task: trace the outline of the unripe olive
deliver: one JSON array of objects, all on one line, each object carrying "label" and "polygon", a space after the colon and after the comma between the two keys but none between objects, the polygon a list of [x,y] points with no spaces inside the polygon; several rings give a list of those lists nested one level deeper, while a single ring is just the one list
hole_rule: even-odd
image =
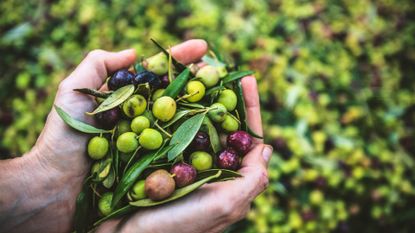
[{"label": "unripe olive", "polygon": [[88,144],[87,149],[89,157],[95,160],[101,159],[107,154],[109,147],[109,143],[107,139],[103,137],[96,136],[92,138],[91,139]]},{"label": "unripe olive", "polygon": [[167,56],[163,53],[160,52],[160,53],[148,58],[143,62],[143,66],[144,66],[146,70],[150,71],[158,75],[162,75],[168,72],[168,60]]},{"label": "unripe olive", "polygon": [[117,138],[117,140],[116,145],[118,150],[124,153],[129,153],[135,151],[139,145],[138,143],[137,136],[135,133],[131,132],[127,132],[122,134]]},{"label": "unripe olive", "polygon": [[97,162],[96,162],[92,165],[90,173],[92,174],[97,173],[99,172],[100,164],[98,160]]},{"label": "unripe olive", "polygon": [[229,89],[224,89],[226,90],[221,91],[217,101],[225,106],[228,112],[232,111],[236,108],[237,102],[237,97],[234,91],[233,91]]},{"label": "unripe olive", "polygon": [[163,96],[165,89],[158,89],[153,93],[152,97],[152,101],[155,101],[159,98]]},{"label": "unripe olive", "polygon": [[196,170],[201,171],[209,169],[212,167],[213,160],[211,155],[209,153],[202,151],[195,151],[197,152],[193,152],[190,156],[191,163],[194,168],[196,168]]},{"label": "unripe olive", "polygon": [[219,74],[215,66],[207,65],[198,70],[197,74],[196,72],[196,77],[199,78],[200,78],[201,82],[207,87],[212,87],[216,85],[218,83],[219,79]]},{"label": "unripe olive", "polygon": [[145,187],[145,180],[140,180],[135,183],[130,192],[130,195],[133,200],[137,200],[146,198]]},{"label": "unripe olive", "polygon": [[210,118],[212,121],[217,122],[222,122],[226,119],[225,118],[227,111],[226,107],[223,104],[219,103],[215,103],[210,106],[213,109],[208,112],[209,119]]},{"label": "unripe olive", "polygon": [[217,67],[217,70],[220,78],[221,78],[225,77],[228,73],[228,72],[225,66],[219,66],[221,67]]},{"label": "unripe olive", "polygon": [[145,181],[145,193],[148,197],[150,199],[154,201],[157,201],[165,199],[171,195],[174,192],[175,188],[175,182],[170,173],[169,174],[166,170],[160,169],[155,171],[148,176]]},{"label": "unripe olive", "polygon": [[125,114],[126,115],[131,118],[140,115],[146,110],[147,102],[145,98],[141,95],[133,95],[123,103],[122,107]]},{"label": "unripe olive", "polygon": [[138,134],[139,134],[145,129],[150,127],[150,123],[149,119],[144,116],[138,116],[134,118],[131,123],[131,127],[132,131]]},{"label": "unripe olive", "polygon": [[154,116],[158,119],[164,122],[166,122],[173,118],[176,112],[176,103],[174,99],[168,96],[164,96],[159,98],[154,102],[152,110]]},{"label": "unripe olive", "polygon": [[188,101],[191,102],[197,102],[201,100],[204,97],[205,93],[205,89],[206,89],[202,82],[198,81],[189,81],[186,86],[186,92],[187,94],[191,94],[192,96],[187,98]]},{"label": "unripe olive", "polygon": [[225,119],[220,126],[228,132],[234,132],[238,130],[239,126],[239,125],[238,121],[231,116],[226,114]]},{"label": "unripe olive", "polygon": [[126,120],[122,120],[118,123],[117,127],[118,125],[118,135],[120,135],[126,132],[127,132],[131,131],[130,124],[130,122]]},{"label": "unripe olive", "polygon": [[143,130],[139,138],[139,142],[142,147],[146,149],[151,150],[158,149],[162,145],[163,139],[161,133],[154,129],[148,128]]},{"label": "unripe olive", "polygon": [[105,216],[109,215],[112,211],[111,204],[113,196],[113,194],[112,192],[108,192],[108,193],[103,194],[101,198],[99,199],[98,204],[98,208],[100,212],[103,216]]}]

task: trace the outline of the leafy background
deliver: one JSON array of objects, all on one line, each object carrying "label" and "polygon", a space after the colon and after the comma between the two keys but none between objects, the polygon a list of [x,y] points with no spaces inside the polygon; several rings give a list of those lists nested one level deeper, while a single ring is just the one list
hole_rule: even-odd
[{"label": "leafy background", "polygon": [[247,0],[233,1],[211,0],[200,1],[150,0],[62,0],[50,1],[2,0],[0,4],[0,153],[4,157],[21,155],[31,148],[43,126],[58,84],[80,61],[88,51],[98,48],[114,51],[134,46],[145,57],[157,51],[148,39],[152,36],[168,46],[190,38],[204,38],[245,69],[254,69],[259,82],[266,141],[274,146],[275,151],[269,171],[270,187],[257,199],[247,218],[231,227],[228,232],[408,232],[414,227],[415,97],[415,4],[410,0],[313,0]]}]

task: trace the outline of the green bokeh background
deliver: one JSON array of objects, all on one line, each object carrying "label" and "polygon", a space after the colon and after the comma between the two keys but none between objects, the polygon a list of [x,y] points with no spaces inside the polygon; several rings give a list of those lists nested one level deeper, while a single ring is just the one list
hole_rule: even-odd
[{"label": "green bokeh background", "polygon": [[415,136],[415,4],[410,0],[314,0],[242,0],[236,1],[206,0],[202,1],[146,0],[123,1],[119,0],[64,0],[48,1],[2,0],[0,6],[0,150],[2,158],[21,155],[30,150],[43,126],[59,82],[73,70],[87,52],[93,49],[119,50],[130,47],[136,48],[142,56],[147,56],[157,51],[148,38],[155,38],[165,45],[172,45],[189,38],[204,38],[220,50],[243,69],[255,69],[259,85],[266,142],[274,146],[274,154],[269,168],[270,186],[255,202],[247,218],[231,227],[228,232],[408,232],[415,227],[414,174]]}]

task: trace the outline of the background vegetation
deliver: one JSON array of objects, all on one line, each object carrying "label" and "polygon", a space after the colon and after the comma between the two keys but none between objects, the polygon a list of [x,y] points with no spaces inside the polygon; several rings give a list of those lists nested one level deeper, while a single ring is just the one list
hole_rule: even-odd
[{"label": "background vegetation", "polygon": [[411,0],[274,0],[206,1],[176,0],[62,0],[50,1],[2,0],[0,4],[0,111],[1,156],[19,156],[30,149],[42,128],[47,114],[50,109],[58,83],[76,66],[88,51],[97,48],[116,50],[133,47],[145,56],[157,51],[148,39],[152,36],[168,46],[189,38],[204,38],[245,68],[254,69],[259,80],[266,140],[276,148],[269,172],[271,180],[269,189],[258,198],[247,219],[233,226],[229,232],[407,232],[414,227],[415,208],[414,165],[415,147],[415,5]]}]

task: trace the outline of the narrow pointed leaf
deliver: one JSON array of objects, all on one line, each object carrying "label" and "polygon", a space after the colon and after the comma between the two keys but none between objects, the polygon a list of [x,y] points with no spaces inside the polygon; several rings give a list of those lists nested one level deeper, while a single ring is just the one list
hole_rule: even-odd
[{"label": "narrow pointed leaf", "polygon": [[176,98],[183,89],[185,86],[190,76],[190,70],[187,68],[185,69],[168,85],[163,94],[165,96],[169,96],[173,98]]},{"label": "narrow pointed leaf", "polygon": [[106,216],[100,219],[96,222],[95,221],[94,226],[97,226],[103,222],[110,219],[114,218],[118,218],[126,215],[132,212],[136,209],[136,207],[129,205],[127,205],[123,207],[119,209],[118,209]]},{"label": "narrow pointed leaf", "polygon": [[204,124],[206,127],[207,128],[211,146],[214,153],[216,153],[220,151],[221,150],[221,146],[219,136],[217,131],[215,127],[207,116],[204,119]]},{"label": "narrow pointed leaf", "polygon": [[201,180],[211,176],[215,174],[219,171],[221,171],[221,175],[220,176],[216,178],[211,180],[210,182],[216,182],[230,180],[240,177],[242,177],[243,176],[239,173],[235,171],[224,169],[210,169],[204,171],[198,172],[196,180]]},{"label": "narrow pointed leaf", "polygon": [[126,100],[133,94],[135,89],[134,85],[130,84],[130,85],[125,86],[115,91],[106,99],[92,112],[87,113],[87,114],[92,115],[111,109],[118,106],[124,102]]},{"label": "narrow pointed leaf", "polygon": [[[184,65],[179,62],[172,56],[172,62],[178,72],[181,72],[186,69],[186,66]],[[163,53],[167,56],[169,56],[169,52],[155,40],[151,38],[151,40]]]},{"label": "narrow pointed leaf", "polygon": [[246,114],[246,108],[243,93],[242,87],[241,80],[238,80],[235,86],[235,92],[237,96],[237,106],[236,108],[238,113],[241,120],[241,129],[245,131],[247,131]]},{"label": "narrow pointed leaf", "polygon": [[74,228],[77,233],[84,233],[88,232],[88,229],[90,222],[89,223],[90,217],[90,211],[92,210],[91,205],[92,204],[91,199],[91,191],[89,187],[90,181],[88,177],[84,182],[81,192],[78,195],[76,201],[76,206],[74,222]]},{"label": "narrow pointed leaf", "polygon": [[102,92],[94,89],[86,88],[81,88],[79,89],[74,89],[74,91],[81,92],[79,93],[90,95],[101,98],[106,98],[111,95],[112,92]]},{"label": "narrow pointed leaf", "polygon": [[171,120],[166,123],[163,127],[164,128],[166,128],[170,126],[185,116],[192,112],[192,110],[189,110],[185,109],[187,110],[182,110],[177,112]]},{"label": "narrow pointed leaf", "polygon": [[254,71],[236,71],[229,73],[223,80],[224,84],[226,84],[236,80],[238,80],[246,76],[251,75],[255,73]]}]

